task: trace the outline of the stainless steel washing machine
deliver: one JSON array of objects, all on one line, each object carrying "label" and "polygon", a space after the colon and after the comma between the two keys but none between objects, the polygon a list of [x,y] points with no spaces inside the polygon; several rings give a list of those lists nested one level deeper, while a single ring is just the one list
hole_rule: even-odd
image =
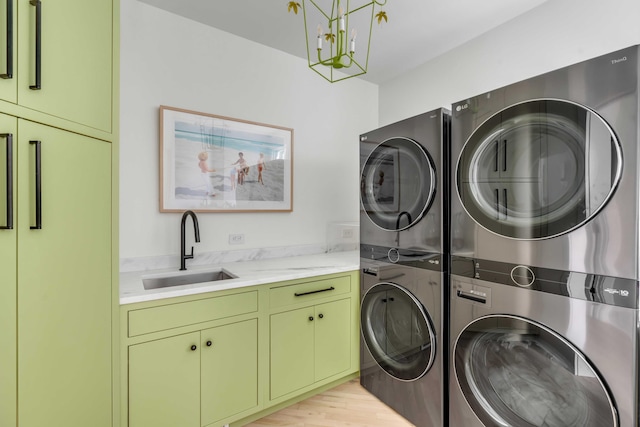
[{"label": "stainless steel washing machine", "polygon": [[453,191],[451,209],[451,256],[464,257],[639,280],[638,219],[640,202],[638,163],[640,141],[638,137],[638,45],[548,73],[455,103],[452,107],[452,179]]},{"label": "stainless steel washing machine", "polygon": [[360,151],[361,181],[360,242],[372,246],[411,249],[441,254],[447,241],[443,236],[443,210],[449,206],[442,202],[448,173],[445,169],[448,164],[445,153],[448,148],[450,117],[447,110],[437,109],[360,135]]},{"label": "stainless steel washing machine", "polygon": [[361,360],[360,379],[362,386],[417,427],[443,427],[444,407],[443,389],[444,383],[444,361],[446,354],[446,340],[442,340],[442,274],[438,259],[431,254],[398,249],[396,262],[389,262],[385,250],[377,252],[378,260],[363,260],[361,272],[362,295],[361,314]]},{"label": "stainless steel washing machine", "polygon": [[638,289],[636,280],[624,279],[538,268],[528,270],[526,279],[513,279],[517,265],[495,262],[487,264],[466,260],[451,266],[458,273],[451,277],[452,294],[451,303],[450,426],[458,427],[638,427]]}]

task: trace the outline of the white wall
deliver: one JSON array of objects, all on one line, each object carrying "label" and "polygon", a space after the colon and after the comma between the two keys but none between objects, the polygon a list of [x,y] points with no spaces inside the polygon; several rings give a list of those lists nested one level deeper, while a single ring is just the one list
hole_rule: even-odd
[{"label": "white wall", "polygon": [[531,11],[395,79],[380,85],[380,101],[379,124],[384,125],[440,107],[450,108],[452,103],[546,72],[626,47],[640,43],[640,0],[550,0]]},{"label": "white wall", "polygon": [[[334,221],[358,221],[358,134],[378,127],[378,86],[356,79],[331,85],[307,67],[307,61],[160,10],[134,0],[121,0],[121,69],[120,258],[179,254],[179,235],[180,213],[159,213],[159,135],[159,104],[292,128],[294,132],[294,211],[290,213],[199,213],[201,240],[195,252],[301,245],[326,245],[327,223]],[[241,246],[228,246],[228,233],[244,233],[246,243]]]}]

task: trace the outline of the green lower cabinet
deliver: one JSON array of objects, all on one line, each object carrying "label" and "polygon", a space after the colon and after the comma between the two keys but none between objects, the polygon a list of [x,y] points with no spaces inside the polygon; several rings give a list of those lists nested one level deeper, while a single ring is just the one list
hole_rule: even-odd
[{"label": "green lower cabinet", "polygon": [[271,320],[270,399],[275,399],[347,370],[351,367],[351,326],[350,298],[272,315]]},{"label": "green lower cabinet", "polygon": [[129,346],[129,427],[200,427],[200,352],[197,347],[200,340],[200,332],[187,334]]},{"label": "green lower cabinet", "polygon": [[351,347],[350,349],[351,337],[350,299],[345,299],[333,302],[316,306],[317,320],[315,326],[315,381],[319,381],[346,370],[350,368]]},{"label": "green lower cabinet", "polygon": [[205,426],[251,409],[258,405],[258,350],[257,343],[258,325],[257,318],[201,331],[201,424]]},{"label": "green lower cabinet", "polygon": [[196,427],[212,425],[258,406],[258,325],[257,318],[208,329],[129,346],[129,427]]}]

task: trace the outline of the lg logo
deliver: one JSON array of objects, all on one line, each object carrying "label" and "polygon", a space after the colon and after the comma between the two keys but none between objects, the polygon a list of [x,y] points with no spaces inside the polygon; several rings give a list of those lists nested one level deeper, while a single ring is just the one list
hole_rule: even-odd
[{"label": "lg logo", "polygon": [[456,107],[456,111],[459,112],[463,110],[469,109],[468,108],[469,106],[466,102],[465,104],[461,104],[457,106]]}]

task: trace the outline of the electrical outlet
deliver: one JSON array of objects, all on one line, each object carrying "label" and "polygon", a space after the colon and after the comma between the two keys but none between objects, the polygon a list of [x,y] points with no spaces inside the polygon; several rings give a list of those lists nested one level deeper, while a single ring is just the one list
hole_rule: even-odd
[{"label": "electrical outlet", "polygon": [[346,228],[342,229],[342,238],[345,239],[353,239],[354,235],[354,232],[352,228]]},{"label": "electrical outlet", "polygon": [[244,234],[229,234],[229,244],[234,245],[240,244],[244,244],[245,242]]}]

